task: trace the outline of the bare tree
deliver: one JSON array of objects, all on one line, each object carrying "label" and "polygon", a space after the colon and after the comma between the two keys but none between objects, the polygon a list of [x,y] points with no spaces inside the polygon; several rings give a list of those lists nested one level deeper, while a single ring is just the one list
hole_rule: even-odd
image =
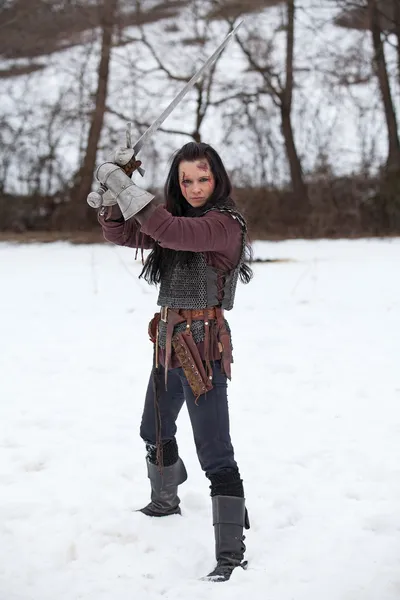
[{"label": "bare tree", "polygon": [[387,167],[391,170],[398,170],[400,163],[400,142],[396,115],[392,96],[391,89],[384,52],[384,45],[382,39],[382,31],[380,25],[379,11],[377,7],[376,0],[368,0],[368,6],[369,24],[372,36],[374,51],[374,64],[381,92],[385,115],[388,135],[388,147]]},{"label": "bare tree", "polygon": [[400,163],[400,142],[397,119],[385,53],[385,41],[387,42],[387,33],[393,33],[398,36],[397,51],[399,72],[400,74],[400,10],[398,0],[360,0],[356,2],[348,0],[339,1],[339,5],[342,9],[342,13],[335,19],[336,24],[343,27],[358,29],[366,29],[370,31],[373,50],[373,66],[378,82],[383,105],[388,139],[388,153],[386,163],[388,170],[398,170]]},{"label": "bare tree", "polygon": [[394,29],[396,37],[397,42],[397,60],[398,76],[399,86],[400,84],[400,3],[396,2],[394,6]]},{"label": "bare tree", "polygon": [[308,205],[308,194],[306,185],[303,178],[302,168],[295,142],[291,114],[292,114],[294,75],[294,38],[295,16],[295,4],[294,0],[287,0],[287,27],[286,50],[286,80],[281,89],[279,98],[282,122],[282,131],[285,141],[286,150],[290,167],[293,189],[301,205]]},{"label": "bare tree", "polygon": [[[239,44],[249,63],[251,70],[259,75],[263,84],[258,90],[260,94],[265,94],[269,96],[280,113],[281,129],[288,163],[290,171],[292,187],[297,207],[300,211],[308,209],[308,192],[303,173],[300,157],[296,145],[292,117],[294,78],[295,69],[294,64],[295,0],[285,0],[285,21],[283,27],[286,33],[286,46],[285,63],[283,77],[279,71],[279,67],[271,61],[272,41],[262,41],[268,38],[263,32],[263,37],[249,33],[246,40],[244,36],[238,35]],[[264,56],[264,60],[260,57]]]},{"label": "bare tree", "polygon": [[[213,47],[215,43],[207,14],[207,3],[203,0],[189,0],[185,13],[190,24],[172,49],[169,43],[168,51],[163,52],[164,47],[160,43],[160,39],[147,33],[144,27],[141,27],[141,41],[154,64],[154,68],[149,71],[153,78],[156,72],[163,76],[169,89],[179,90],[193,75],[199,66],[199,60],[204,60],[207,56],[207,49]],[[204,122],[211,108],[218,105],[225,94],[224,86],[218,73],[218,65],[222,56],[221,54],[211,67],[195,85],[190,97],[194,100],[194,111],[186,114],[185,121],[192,120],[192,127],[172,127],[167,125],[159,129],[163,132],[187,136],[198,142],[202,140],[202,131]],[[192,58],[193,66],[188,69],[186,64],[182,63],[182,57],[185,53]],[[148,120],[142,120],[135,123],[138,129],[142,129],[150,124]],[[180,32],[176,25],[173,31]],[[174,65],[179,60],[179,69]]]},{"label": "bare tree", "polygon": [[101,13],[100,20],[102,32],[101,53],[98,71],[98,82],[87,143],[86,151],[82,166],[78,174],[77,182],[72,192],[71,197],[74,202],[81,206],[83,211],[90,215],[85,199],[90,192],[92,186],[93,174],[95,168],[98,145],[103,125],[106,104],[110,62],[112,47],[112,39],[118,2],[118,0],[104,0],[100,9]]}]

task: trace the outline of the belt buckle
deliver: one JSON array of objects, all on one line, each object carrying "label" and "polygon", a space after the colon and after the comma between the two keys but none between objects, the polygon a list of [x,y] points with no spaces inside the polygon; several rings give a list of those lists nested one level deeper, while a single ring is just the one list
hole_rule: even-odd
[{"label": "belt buckle", "polygon": [[168,307],[166,306],[162,306],[160,310],[160,318],[163,322],[167,323],[168,313]]}]

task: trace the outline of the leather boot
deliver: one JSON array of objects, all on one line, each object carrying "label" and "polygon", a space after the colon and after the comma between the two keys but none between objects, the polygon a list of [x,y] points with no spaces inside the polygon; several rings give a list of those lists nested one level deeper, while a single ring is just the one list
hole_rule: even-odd
[{"label": "leather boot", "polygon": [[180,503],[180,499],[177,493],[179,484],[183,483],[187,478],[187,473],[183,461],[179,458],[174,464],[163,468],[161,474],[157,466],[146,459],[149,479],[151,484],[151,502],[145,507],[139,510],[145,515],[155,517],[161,517],[176,514],[181,514]]},{"label": "leather boot", "polygon": [[217,565],[213,571],[204,579],[208,581],[228,581],[234,568],[238,567],[247,568],[247,563],[244,559],[244,553],[246,548],[244,542],[243,529],[248,523],[246,516],[245,499],[233,496],[212,496],[213,519]]}]

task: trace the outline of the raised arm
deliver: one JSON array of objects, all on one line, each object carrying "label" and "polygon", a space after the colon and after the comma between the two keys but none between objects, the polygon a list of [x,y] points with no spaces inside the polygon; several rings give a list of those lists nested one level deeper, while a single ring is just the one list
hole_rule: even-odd
[{"label": "raised arm", "polygon": [[242,228],[238,221],[230,214],[217,211],[209,211],[204,216],[195,218],[187,217],[174,217],[162,206],[155,206],[151,203],[134,217],[141,223],[141,232],[154,239],[163,247],[182,251],[205,252],[223,252],[230,248],[241,245]]}]

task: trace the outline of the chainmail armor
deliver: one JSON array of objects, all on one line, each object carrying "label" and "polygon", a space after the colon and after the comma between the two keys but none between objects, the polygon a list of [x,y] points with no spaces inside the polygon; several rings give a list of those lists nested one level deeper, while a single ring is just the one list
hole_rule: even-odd
[{"label": "chainmail armor", "polygon": [[[169,276],[162,278],[157,304],[161,306],[166,306],[177,309],[201,309],[219,305],[225,310],[231,310],[234,304],[235,294],[241,266],[244,259],[246,239],[246,223],[241,214],[229,208],[213,208],[209,210],[217,210],[230,213],[232,217],[238,220],[242,228],[242,250],[239,262],[235,269],[228,273],[225,278],[222,301],[218,302],[217,289],[217,282],[218,274],[217,270],[207,264],[203,253],[194,253],[188,265],[183,266],[177,265]],[[191,330],[195,343],[204,342],[204,321],[192,321]],[[159,321],[159,344],[161,348],[166,348],[166,323]],[[175,326],[174,334],[182,332],[186,329],[186,322]],[[225,319],[227,328],[230,334],[229,325]]]},{"label": "chainmail armor", "polygon": [[207,303],[208,298],[207,289],[207,265],[203,253],[193,253],[192,258],[187,266],[177,265],[172,272],[169,277],[163,277],[161,283],[157,304],[160,306],[167,306],[172,308],[195,309],[201,309],[209,306]]}]

